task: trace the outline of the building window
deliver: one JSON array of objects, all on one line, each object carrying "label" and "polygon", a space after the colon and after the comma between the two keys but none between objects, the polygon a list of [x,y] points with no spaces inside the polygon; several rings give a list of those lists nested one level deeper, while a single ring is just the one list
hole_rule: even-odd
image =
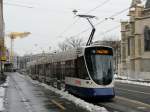
[{"label": "building window", "polygon": [[146,51],[150,51],[150,28],[147,26],[145,26],[144,33],[144,44],[145,42],[144,49]]},{"label": "building window", "polygon": [[128,56],[130,56],[130,38],[128,38]]}]

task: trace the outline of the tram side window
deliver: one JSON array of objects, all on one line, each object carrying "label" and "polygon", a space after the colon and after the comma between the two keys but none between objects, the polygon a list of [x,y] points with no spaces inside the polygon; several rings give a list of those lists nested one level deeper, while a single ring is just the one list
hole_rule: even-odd
[{"label": "tram side window", "polygon": [[75,68],[74,61],[73,60],[69,60],[65,62],[65,75],[71,77],[73,77],[75,73]]},{"label": "tram side window", "polygon": [[45,75],[48,76],[49,72],[49,64],[47,64],[49,63],[45,64]]},{"label": "tram side window", "polygon": [[39,65],[37,65],[37,74],[39,74]]},{"label": "tram side window", "polygon": [[36,69],[37,71],[36,65],[34,65],[34,72],[36,75]]},{"label": "tram side window", "polygon": [[41,63],[39,66],[39,74],[42,75],[43,73],[43,67]]},{"label": "tram side window", "polygon": [[52,64],[51,62],[51,69],[50,67],[51,73],[50,74],[52,79],[56,78],[56,69],[55,71],[56,67],[55,68],[56,64],[54,61]]},{"label": "tram side window", "polygon": [[41,64],[41,75],[43,76],[45,73],[44,64]]},{"label": "tram side window", "polygon": [[57,65],[55,61],[53,64],[53,78],[56,78],[56,69]]},{"label": "tram side window", "polygon": [[82,56],[83,57],[78,57],[77,61],[77,65],[76,65],[78,69],[77,78],[86,79],[88,80],[89,79],[87,71],[85,64],[84,57]]},{"label": "tram side window", "polygon": [[61,68],[62,78],[64,81],[65,77],[65,62],[61,62]]},{"label": "tram side window", "polygon": [[50,64],[49,62],[48,71],[48,76],[51,76],[52,66],[51,62]]},{"label": "tram side window", "polygon": [[45,77],[46,73],[46,64],[43,64],[43,74]]},{"label": "tram side window", "polygon": [[75,62],[76,61],[72,60],[70,62],[70,73],[72,77],[75,77]]},{"label": "tram side window", "polygon": [[70,61],[66,61],[65,66],[65,75],[71,77],[70,70]]},{"label": "tram side window", "polygon": [[57,65],[56,72],[56,76],[59,81],[61,78],[61,63],[59,62],[57,62],[57,63],[56,67]]}]

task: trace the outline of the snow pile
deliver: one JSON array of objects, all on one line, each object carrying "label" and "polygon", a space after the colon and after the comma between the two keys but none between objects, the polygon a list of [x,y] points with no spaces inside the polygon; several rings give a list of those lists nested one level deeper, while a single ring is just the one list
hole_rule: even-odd
[{"label": "snow pile", "polygon": [[43,83],[40,84],[40,85],[46,88],[47,89],[48,89],[56,93],[57,94],[61,95],[62,97],[63,98],[64,98],[70,101],[75,103],[76,105],[81,107],[87,110],[87,111],[94,112],[109,112],[103,107],[97,106],[84,101],[84,100],[78,98],[70,94],[67,93],[69,92],[65,92],[61,90],[59,90],[57,89],[47,85]]},{"label": "snow pile", "polygon": [[126,80],[129,79],[125,76],[119,76],[116,74],[114,74],[114,78],[117,79],[122,80]]},{"label": "snow pile", "polygon": [[0,88],[0,111],[3,111],[4,109],[4,100],[5,92],[5,88],[1,87]]},{"label": "snow pile", "polygon": [[7,88],[8,87],[9,77],[7,77],[6,82],[1,85],[0,86],[0,87]]},{"label": "snow pile", "polygon": [[86,111],[95,112],[109,112],[103,107],[97,106],[84,101],[84,100],[81,99],[74,96],[70,94],[68,94],[67,90],[65,93],[64,90],[59,90],[51,86],[47,85],[43,83],[41,83],[35,80],[33,80],[28,76],[25,77],[30,80],[32,80],[30,81],[34,84],[39,84],[41,86],[45,87],[45,88],[50,90],[56,93],[57,95],[58,93],[61,97],[66,99],[74,103],[78,106],[83,107],[81,108],[88,110]]},{"label": "snow pile", "polygon": [[5,96],[5,90],[7,86],[8,88],[9,77],[7,77],[6,82],[4,84],[0,85],[0,112],[4,110],[5,108],[4,109]]},{"label": "snow pile", "polygon": [[115,79],[116,82],[126,83],[131,84],[133,84],[145,86],[150,86],[150,83],[144,82],[133,81],[127,80],[121,80]]}]

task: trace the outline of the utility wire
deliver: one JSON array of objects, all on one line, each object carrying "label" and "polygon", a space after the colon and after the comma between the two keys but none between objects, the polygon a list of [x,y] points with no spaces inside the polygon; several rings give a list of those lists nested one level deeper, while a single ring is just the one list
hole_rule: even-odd
[{"label": "utility wire", "polygon": [[60,33],[58,37],[59,37],[65,33],[70,29],[71,29],[71,27],[80,19],[78,19],[76,20],[67,27]]},{"label": "utility wire", "polygon": [[124,9],[119,12],[118,12],[115,14],[114,14],[108,18],[112,18],[121,14],[127,11],[127,9],[128,11],[130,7],[129,7],[125,9]]},{"label": "utility wire", "polygon": [[25,4],[28,5],[33,3],[19,1],[15,0],[10,0],[12,1],[8,0],[2,0],[5,2],[14,3]]},{"label": "utility wire", "polygon": [[91,8],[88,12],[84,13],[87,14],[97,9],[98,8],[102,7],[104,5],[110,1],[111,0],[105,0],[104,2],[99,5],[98,5],[92,9]]},{"label": "utility wire", "polygon": [[[128,11],[130,7],[127,8],[122,10],[118,12],[117,12],[109,17],[108,18],[112,19],[117,16],[127,11],[127,9]],[[88,31],[90,28],[88,28],[75,35],[76,36],[78,36]],[[106,18],[104,19],[99,22],[94,25],[97,26],[105,22],[107,19]]]},{"label": "utility wire", "polygon": [[[97,9],[98,8],[102,7],[104,5],[110,1],[111,0],[105,0],[104,2],[99,5],[98,5],[95,7],[86,12],[85,14],[87,14]],[[71,29],[71,27],[80,19],[76,19],[78,20],[74,20],[76,21],[71,24],[65,29],[64,30],[61,34],[60,32],[60,35],[58,36],[60,36],[65,33],[69,30]]]},{"label": "utility wire", "polygon": [[[5,5],[10,5],[22,7],[31,8],[35,8],[33,6],[23,5],[25,4],[20,4],[12,3],[4,2]],[[86,14],[87,14],[91,12],[104,5],[110,1],[111,0],[106,0],[101,4],[99,5],[85,13]],[[129,9],[131,7],[127,8],[121,11],[114,14],[107,18],[112,18],[121,14]],[[64,33],[70,29],[71,29],[71,28],[78,20],[79,19],[76,20],[65,29],[60,35],[64,34]],[[83,33],[87,32],[89,29],[89,28],[86,29],[74,36],[78,36],[82,34]],[[102,20],[99,22],[95,24],[95,26],[99,25],[106,21],[108,19],[103,19],[105,20]],[[107,32],[111,31],[112,30],[108,30]]]},{"label": "utility wire", "polygon": [[104,32],[102,32],[96,35],[102,35],[108,33],[117,29],[121,26],[119,25],[118,25],[114,27],[109,29]]},{"label": "utility wire", "polygon": [[4,2],[4,6],[5,5],[17,6],[22,7],[31,8],[35,8],[33,6],[23,5],[25,4],[20,4],[12,3]]}]

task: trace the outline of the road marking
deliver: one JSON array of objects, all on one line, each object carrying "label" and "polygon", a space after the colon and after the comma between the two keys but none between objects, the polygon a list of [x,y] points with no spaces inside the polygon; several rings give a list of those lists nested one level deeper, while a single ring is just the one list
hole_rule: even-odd
[{"label": "road marking", "polygon": [[131,87],[136,87],[143,88],[147,87],[146,88],[150,87],[150,86],[143,84],[144,85],[140,84],[136,84],[127,82],[121,82],[117,81],[116,83],[120,83],[118,84],[121,85],[125,86],[125,84]]},{"label": "road marking", "polygon": [[145,110],[147,108],[143,107],[137,107],[138,109]]},{"label": "road marking", "polygon": [[133,100],[126,98],[118,96],[114,97],[119,100],[123,100],[133,103],[140,105],[142,106],[140,107],[145,107],[150,108],[150,105],[139,101]]},{"label": "road marking", "polygon": [[148,95],[150,95],[150,93],[143,92],[141,91],[131,90],[119,88],[115,88],[118,89],[131,92],[143,94]]},{"label": "road marking", "polygon": [[56,101],[55,100],[51,100],[52,104],[53,103],[61,109],[64,110],[66,110],[66,108],[62,105]]}]

